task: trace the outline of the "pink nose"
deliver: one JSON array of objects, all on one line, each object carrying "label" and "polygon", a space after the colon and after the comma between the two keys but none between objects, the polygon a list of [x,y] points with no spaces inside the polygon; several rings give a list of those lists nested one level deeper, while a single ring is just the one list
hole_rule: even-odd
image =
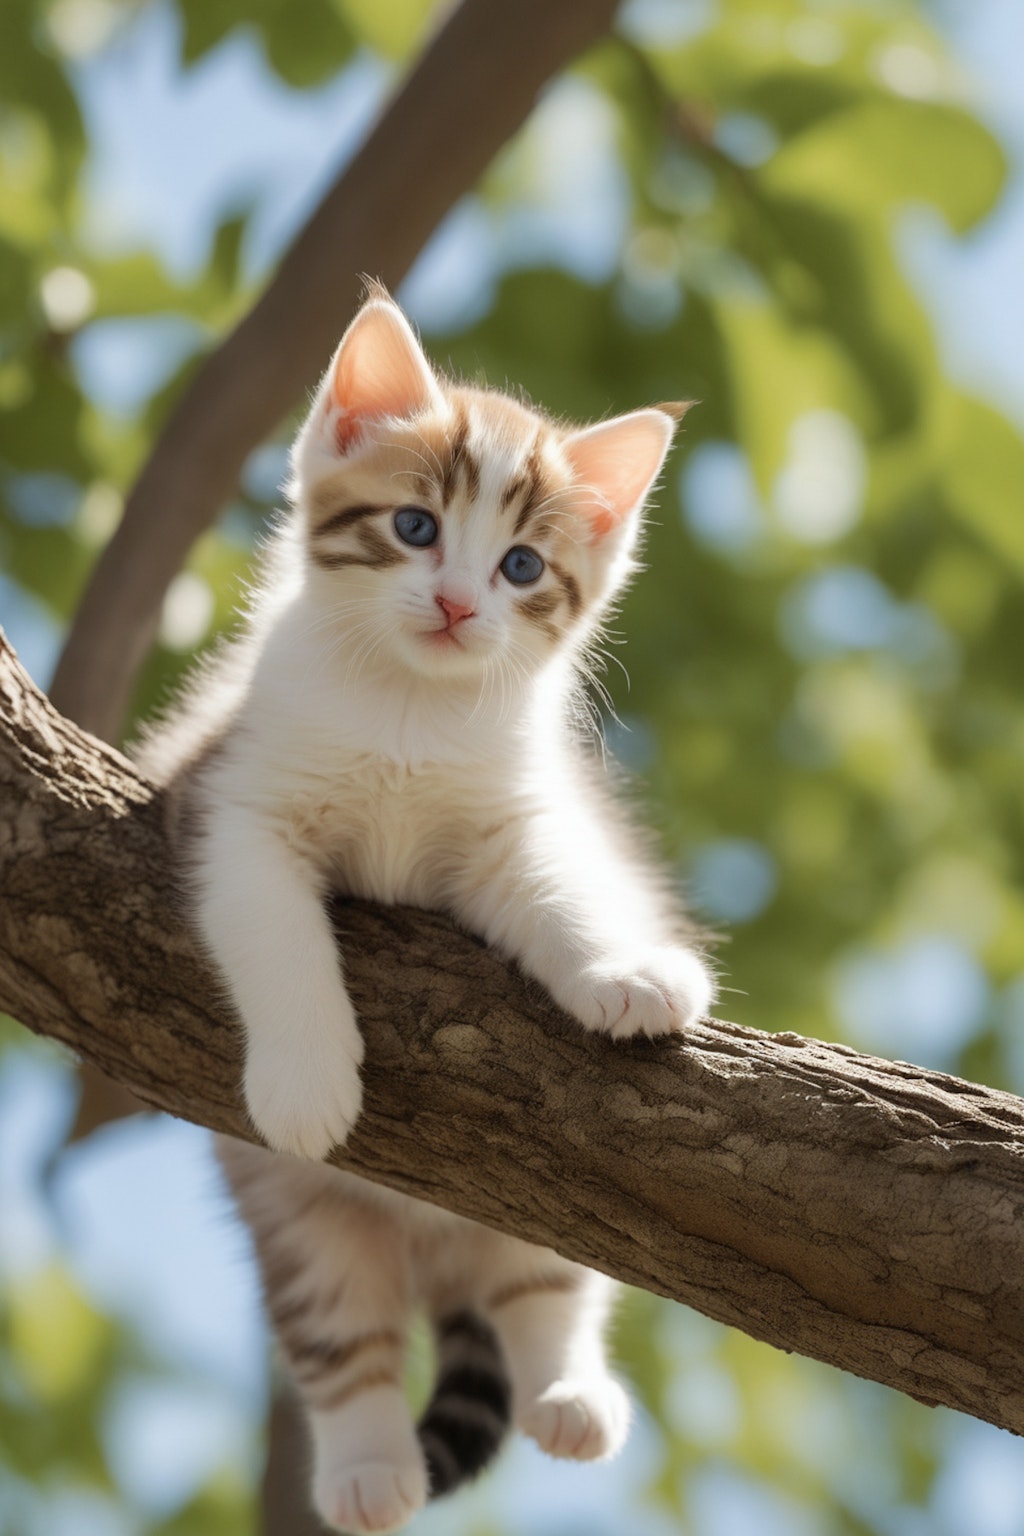
[{"label": "pink nose", "polygon": [[436,601],[447,617],[449,627],[453,627],[461,620],[473,616],[475,609],[471,606],[462,604],[439,593],[436,597]]}]

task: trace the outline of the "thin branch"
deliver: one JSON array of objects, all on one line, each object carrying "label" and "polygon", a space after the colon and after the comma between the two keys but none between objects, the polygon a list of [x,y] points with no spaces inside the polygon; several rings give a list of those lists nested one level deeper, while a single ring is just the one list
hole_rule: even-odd
[{"label": "thin branch", "polygon": [[267,1457],[261,1485],[259,1536],[327,1536],[326,1530],[313,1509],[308,1489],[311,1452],[304,1414],[293,1387],[285,1380],[274,1380],[267,1431]]},{"label": "thin branch", "polygon": [[[557,1250],[767,1340],[1014,1430],[1024,1432],[1024,1100],[946,1076],[791,1035],[771,1035],[707,1020],[679,1039],[622,1043],[585,1033],[488,950],[440,915],[347,902],[336,906],[336,925],[367,1046],[366,1108],[337,1165]],[[0,645],[0,1004],[31,1028],[63,1042],[155,1107],[243,1137],[252,1137],[239,1098],[239,1036],[182,920],[160,799],[131,764],[60,718]]]},{"label": "thin branch", "polygon": [[397,285],[442,217],[476,182],[494,155],[525,120],[545,82],[609,30],[617,0],[463,0],[427,47],[355,158],[338,178],[291,247],[259,302],[203,365],[175,408],[127,503],[121,524],[96,564],[50,689],[57,707],[101,738],[117,739],[135,679],[153,638],[163,595],[196,538],[210,525],[232,495],[247,455],[271,433],[324,368],[332,345],[356,306],[364,271]]}]

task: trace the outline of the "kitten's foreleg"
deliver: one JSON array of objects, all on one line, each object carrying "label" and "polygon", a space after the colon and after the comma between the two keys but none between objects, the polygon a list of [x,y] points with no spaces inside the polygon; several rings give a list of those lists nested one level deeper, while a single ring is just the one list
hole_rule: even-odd
[{"label": "kitten's foreleg", "polygon": [[459,917],[546,987],[556,1002],[589,1029],[621,1037],[681,1031],[707,1011],[715,994],[713,976],[701,953],[674,937],[677,928],[657,890],[615,850],[597,819],[569,802],[557,816],[547,815],[482,848],[456,905]]},{"label": "kitten's foreleg", "polygon": [[279,832],[248,810],[224,803],[210,813],[196,853],[197,913],[202,934],[222,974],[245,1029],[245,1097],[255,1127],[273,1149],[319,1160],[347,1137],[360,1111],[363,1044],[342,976],[335,939],[324,908],[322,887],[314,870],[295,853]]}]

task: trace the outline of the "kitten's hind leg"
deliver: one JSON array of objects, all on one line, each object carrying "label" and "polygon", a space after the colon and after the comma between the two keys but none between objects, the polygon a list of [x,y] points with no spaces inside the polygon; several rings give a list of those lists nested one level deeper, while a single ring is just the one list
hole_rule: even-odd
[{"label": "kitten's hind leg", "polygon": [[314,1451],[314,1503],[326,1524],[356,1536],[395,1531],[403,1527],[424,1504],[428,1493],[426,1468],[404,1392],[403,1376],[410,1304],[409,1288],[403,1268],[404,1246],[401,1235],[375,1214],[364,1212],[349,1215],[345,1244],[350,1265],[339,1277],[338,1300],[322,1337],[284,1328],[280,1330],[288,1358],[307,1405]]},{"label": "kitten's hind leg", "polygon": [[397,1402],[398,1390],[382,1380],[377,1386],[361,1387],[343,1407],[323,1410],[311,1406],[309,1416],[314,1449],[314,1504],[327,1526],[354,1536],[380,1536],[403,1529],[427,1500],[427,1475],[404,1400]]},{"label": "kitten's hind leg", "polygon": [[404,1527],[427,1500],[427,1471],[404,1393],[403,1372],[412,1298],[407,1239],[399,1223],[369,1198],[360,1198],[358,1182],[334,1170],[274,1156],[260,1149],[222,1141],[219,1150],[243,1211],[255,1234],[269,1311],[289,1369],[307,1410],[314,1453],[313,1501],[326,1525],[354,1536],[380,1536]]},{"label": "kitten's hind leg", "polygon": [[624,1389],[609,1371],[605,1354],[604,1331],[614,1294],[613,1281],[544,1250],[508,1239],[509,1253],[504,1275],[489,1290],[484,1309],[501,1342],[512,1380],[515,1423],[550,1455],[577,1460],[603,1460],[618,1454],[626,1440],[630,1418],[630,1402]]}]

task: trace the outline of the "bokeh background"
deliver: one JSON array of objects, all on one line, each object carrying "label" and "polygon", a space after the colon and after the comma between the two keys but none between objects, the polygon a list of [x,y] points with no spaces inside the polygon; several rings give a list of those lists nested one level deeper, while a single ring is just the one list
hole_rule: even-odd
[{"label": "bokeh background", "polygon": [[[551,87],[528,125],[440,229],[400,292],[435,356],[472,375],[520,383],[552,410],[586,418],[664,398],[696,397],[652,527],[647,569],[624,609],[606,680],[616,708],[608,734],[700,915],[726,932],[724,1014],[763,1029],[794,1029],[1024,1092],[1024,169],[1024,5],[1009,0],[625,0],[615,34]],[[417,0],[1,0],[0,37],[0,621],[44,688],[86,574],[169,407],[200,356],[245,308],[421,40],[432,6]],[[196,1128],[153,1118],[120,1122],[66,1149],[78,1085],[72,1064],[9,1022],[0,1024],[0,1533],[4,1536],[244,1536],[255,1529],[269,1371],[251,1263]],[[1024,1447],[1008,1435],[749,1341],[680,1308],[634,1293],[620,1319],[618,1354],[641,1408],[628,1453],[608,1468],[560,1467],[519,1442],[480,1487],[420,1518],[418,1536],[1017,1536],[1024,1531]],[[171,586],[135,713],[150,711],[197,649],[230,619],[260,526],[277,500],[288,431],[252,454],[238,496]]]}]

